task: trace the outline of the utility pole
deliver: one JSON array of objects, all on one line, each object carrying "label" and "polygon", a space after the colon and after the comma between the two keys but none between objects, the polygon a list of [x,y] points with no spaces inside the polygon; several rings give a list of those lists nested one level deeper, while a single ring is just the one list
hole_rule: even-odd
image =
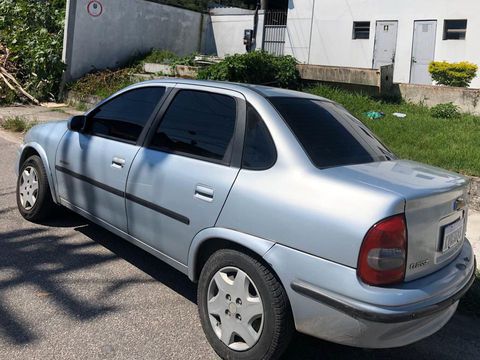
[{"label": "utility pole", "polygon": [[268,0],[261,0],[261,9],[263,10],[267,10],[268,6]]}]

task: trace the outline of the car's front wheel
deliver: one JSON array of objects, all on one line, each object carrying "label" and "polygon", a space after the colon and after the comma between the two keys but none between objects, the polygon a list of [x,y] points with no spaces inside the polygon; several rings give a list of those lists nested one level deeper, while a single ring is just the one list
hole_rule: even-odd
[{"label": "car's front wheel", "polygon": [[30,221],[37,222],[45,219],[53,211],[54,206],[49,187],[47,175],[44,166],[40,157],[36,155],[32,155],[22,164],[17,181],[17,204],[19,211],[24,218]]},{"label": "car's front wheel", "polygon": [[289,303],[284,289],[276,277],[266,266],[247,254],[233,250],[219,250],[210,257],[203,268],[200,276],[198,288],[198,306],[203,329],[211,345],[218,355],[224,359],[276,359],[281,355],[289,343],[293,330],[292,316]]}]

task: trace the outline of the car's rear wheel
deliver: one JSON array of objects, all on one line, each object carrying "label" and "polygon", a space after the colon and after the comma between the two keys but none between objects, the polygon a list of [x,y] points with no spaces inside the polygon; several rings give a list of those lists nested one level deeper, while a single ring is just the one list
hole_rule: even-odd
[{"label": "car's rear wheel", "polygon": [[290,341],[293,330],[293,322],[289,302],[284,289],[274,274],[264,265],[252,257],[241,252],[233,250],[219,250],[210,257],[203,268],[200,276],[198,288],[198,303],[201,322],[206,335],[211,345],[218,355],[224,359],[276,359],[282,354]]},{"label": "car's rear wheel", "polygon": [[50,214],[54,207],[54,203],[52,199],[47,176],[44,166],[40,157],[36,155],[31,156],[22,164],[17,181],[17,204],[19,211],[24,218],[30,221],[37,222],[43,220]]}]

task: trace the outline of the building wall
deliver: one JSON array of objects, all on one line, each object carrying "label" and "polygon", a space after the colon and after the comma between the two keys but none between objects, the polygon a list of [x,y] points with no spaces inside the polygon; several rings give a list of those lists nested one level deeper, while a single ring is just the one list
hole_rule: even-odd
[{"label": "building wall", "polygon": [[[210,11],[211,20],[214,40],[218,57],[224,57],[230,55],[246,52],[246,48],[243,42],[244,34],[244,30],[249,29],[254,29],[254,11],[235,8],[218,8]],[[263,27],[264,14],[263,11],[258,14],[258,20],[256,44],[253,49],[262,49]]]},{"label": "building wall", "polygon": [[[454,62],[466,60],[475,63],[480,64],[480,47],[478,43],[480,32],[480,0],[459,0],[454,2],[448,0],[289,0],[289,10],[287,28],[287,40],[285,52],[294,56],[300,61],[306,63],[324,65],[372,68],[375,37],[375,23],[380,20],[398,20],[398,32],[394,82],[409,83],[413,40],[413,28],[415,20],[437,20],[435,60]],[[444,19],[468,19],[466,40],[443,40]],[[352,40],[353,21],[370,21],[370,38],[366,40]],[[480,87],[480,79],[478,76],[472,83],[472,87]]]},{"label": "building wall", "polygon": [[67,19],[64,48],[64,59],[67,64],[66,80],[75,79],[95,69],[109,68],[118,66],[127,61],[137,54],[147,52],[153,48],[168,49],[180,55],[193,53],[204,49],[214,52],[214,45],[202,36],[210,31],[211,25],[208,21],[208,15],[196,12],[142,0],[99,0],[102,6],[102,11],[99,16],[98,5],[92,16],[88,11],[89,0],[68,0]]}]

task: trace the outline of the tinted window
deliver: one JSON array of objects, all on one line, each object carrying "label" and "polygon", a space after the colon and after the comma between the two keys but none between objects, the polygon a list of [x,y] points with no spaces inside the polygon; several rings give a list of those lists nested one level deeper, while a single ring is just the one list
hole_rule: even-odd
[{"label": "tinted window", "polygon": [[179,153],[188,154],[221,162],[228,162],[231,151],[231,144],[235,128],[236,114],[236,101],[231,97],[223,95],[198,91],[182,90],[175,97],[164,116],[152,140],[151,146],[160,149]]},{"label": "tinted window", "polygon": [[158,87],[151,87],[132,90],[117,97],[96,109],[89,121],[89,125],[88,132],[94,135],[102,136],[132,142],[136,142],[145,125],[149,119],[159,101],[164,94],[166,88]]},{"label": "tinted window", "polygon": [[466,36],[467,26],[467,20],[445,20],[444,23],[444,34],[443,39],[446,40],[465,40]]},{"label": "tinted window", "polygon": [[370,31],[370,22],[354,22],[353,27],[353,39],[369,39]]},{"label": "tinted window", "polygon": [[311,99],[291,98],[281,98],[275,97],[270,99],[289,126],[316,167],[321,168],[344,165],[365,163],[393,159],[394,155],[359,121],[338,105],[328,102]]},{"label": "tinted window", "polygon": [[270,134],[264,122],[256,110],[250,105],[247,106],[247,122],[245,135],[244,150],[243,154],[242,167],[247,169],[256,170],[266,169],[272,166],[276,159],[276,150]]}]

